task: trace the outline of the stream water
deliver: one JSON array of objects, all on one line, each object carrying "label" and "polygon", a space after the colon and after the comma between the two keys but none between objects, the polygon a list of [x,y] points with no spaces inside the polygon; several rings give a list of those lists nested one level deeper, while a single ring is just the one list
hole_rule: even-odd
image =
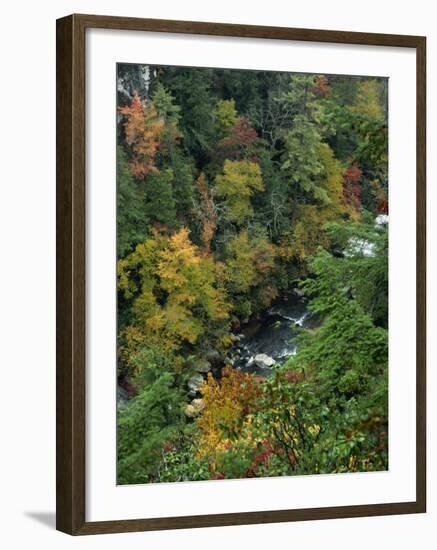
[{"label": "stream water", "polygon": [[306,300],[292,295],[275,303],[257,319],[252,320],[242,326],[236,342],[230,350],[230,358],[234,367],[242,371],[252,373],[265,377],[270,375],[273,371],[270,363],[282,364],[291,356],[297,353],[297,337],[302,327],[309,328],[314,324],[314,320],[308,310]]},{"label": "stream water", "polygon": [[[259,376],[268,377],[273,373],[272,364],[282,364],[291,356],[297,353],[297,338],[302,328],[311,328],[317,325],[316,320],[308,310],[306,300],[294,294],[290,294],[272,304],[270,308],[261,314],[255,319],[241,325],[240,332],[234,335],[237,339],[229,351],[226,363],[230,363],[235,368],[244,372],[253,373]],[[117,395],[118,408],[123,408],[129,399],[127,391],[122,386],[118,384]],[[207,374],[200,375],[198,373],[194,376],[195,384],[192,388],[192,396],[199,395],[200,384]]]}]

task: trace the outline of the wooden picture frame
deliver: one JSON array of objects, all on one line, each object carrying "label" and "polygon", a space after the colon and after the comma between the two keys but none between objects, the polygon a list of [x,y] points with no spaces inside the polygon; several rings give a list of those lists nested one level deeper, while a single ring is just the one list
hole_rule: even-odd
[{"label": "wooden picture frame", "polygon": [[[57,307],[57,529],[72,535],[92,534],[280,522],[426,512],[426,369],[425,365],[426,325],[425,293],[426,279],[426,72],[426,38],[418,36],[412,36],[210,23],[86,15],[69,15],[57,21]],[[85,31],[90,28],[254,38],[408,48],[416,51],[417,106],[416,111],[417,176],[416,183],[417,205],[417,278],[416,449],[416,499],[410,502],[283,510],[175,517],[87,522],[85,511],[85,430],[86,426],[85,371],[85,263],[86,252],[85,215],[85,115]]]}]

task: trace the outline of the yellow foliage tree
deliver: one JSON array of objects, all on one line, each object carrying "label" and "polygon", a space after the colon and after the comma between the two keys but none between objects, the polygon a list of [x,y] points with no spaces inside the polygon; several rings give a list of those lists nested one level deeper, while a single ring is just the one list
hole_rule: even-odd
[{"label": "yellow foliage tree", "polygon": [[247,230],[243,230],[228,242],[226,249],[226,255],[224,271],[226,285],[232,295],[240,296],[235,305],[237,313],[248,316],[252,313],[254,304],[258,310],[268,306],[277,295],[277,291],[272,282],[271,276],[275,267],[276,247],[264,237],[250,238]]},{"label": "yellow foliage tree", "polygon": [[327,200],[321,205],[320,212],[325,221],[330,221],[336,219],[340,216],[345,213],[343,197],[343,175],[344,169],[341,163],[334,156],[332,149],[327,144],[322,143],[319,148],[319,156],[324,169],[321,178],[321,186],[326,192]]},{"label": "yellow foliage tree", "polygon": [[296,205],[296,223],[284,234],[279,247],[279,254],[288,261],[296,260],[302,263],[310,256],[316,253],[319,246],[327,246],[329,242],[325,229],[328,222],[338,220],[346,211],[343,195],[343,165],[335,158],[330,146],[322,142],[318,148],[318,156],[323,168],[318,184],[323,194],[323,200],[312,204],[302,204]]},{"label": "yellow foliage tree", "polygon": [[160,143],[160,138],[164,125],[164,121],[158,114],[152,102],[144,103],[136,93],[132,100],[131,105],[120,108],[119,111],[125,118],[124,126],[125,132],[126,142],[130,147],[132,152],[132,156],[130,160],[130,165],[133,175],[138,178],[142,178],[149,173],[157,170],[154,164],[154,157]]},{"label": "yellow foliage tree", "polygon": [[238,118],[237,112],[235,106],[235,102],[233,98],[228,100],[222,100],[218,101],[214,114],[216,125],[217,130],[220,136],[222,137],[228,133],[230,129],[234,127],[237,122]]},{"label": "yellow foliage tree", "polygon": [[218,218],[214,202],[207,186],[205,175],[202,172],[196,182],[200,197],[200,209],[198,214],[202,225],[201,230],[201,238],[206,252],[210,253],[211,246],[211,242],[214,236],[217,226]]},{"label": "yellow foliage tree", "polygon": [[324,229],[326,221],[319,218],[319,208],[315,205],[300,205],[298,209],[297,221],[292,229],[284,233],[279,246],[279,254],[287,261],[296,260],[301,263],[316,252],[319,246],[325,246],[329,243]]},{"label": "yellow foliage tree", "polygon": [[360,82],[358,85],[357,95],[353,106],[350,107],[351,111],[366,115],[375,120],[383,120],[383,113],[379,94],[378,81],[375,79],[367,79]]},{"label": "yellow foliage tree", "polygon": [[204,405],[201,415],[197,418],[198,438],[198,457],[208,457],[211,470],[213,471],[217,455],[225,451],[237,440],[243,435],[247,435],[245,428],[252,414],[258,410],[262,393],[260,384],[254,375],[243,373],[226,366],[222,371],[222,378],[218,381],[209,373],[207,382],[203,384],[201,391]]},{"label": "yellow foliage tree", "polygon": [[235,161],[225,160],[223,174],[216,177],[216,182],[215,191],[217,196],[224,199],[225,212],[225,216],[228,220],[240,225],[244,223],[246,219],[252,217],[254,212],[250,199],[255,191],[263,191],[264,189],[260,166],[256,163],[245,160]]},{"label": "yellow foliage tree", "polygon": [[[169,237],[156,233],[137,246],[134,252],[118,262],[118,287],[122,297],[131,302],[132,319],[125,333],[127,360],[144,344],[153,344],[164,350],[179,351],[182,345],[194,344],[204,335],[214,342],[226,326],[228,315],[228,307],[223,289],[218,285],[213,261],[210,257],[201,255],[199,249],[190,241],[187,228],[183,228]],[[222,331],[214,331],[222,326]]]}]

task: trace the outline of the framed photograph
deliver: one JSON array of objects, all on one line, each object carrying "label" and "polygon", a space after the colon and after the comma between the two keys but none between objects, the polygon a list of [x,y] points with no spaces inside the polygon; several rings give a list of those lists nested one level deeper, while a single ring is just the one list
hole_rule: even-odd
[{"label": "framed photograph", "polygon": [[426,511],[425,259],[426,173],[426,42],[425,37],[82,15],[73,15],[57,20],[57,529],[73,535],[414,513]]}]

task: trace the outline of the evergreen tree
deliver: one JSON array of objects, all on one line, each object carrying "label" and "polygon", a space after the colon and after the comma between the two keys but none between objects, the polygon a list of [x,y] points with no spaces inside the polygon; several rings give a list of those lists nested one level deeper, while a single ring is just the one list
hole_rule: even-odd
[{"label": "evergreen tree", "polygon": [[176,213],[176,205],[173,193],[173,187],[174,175],[172,169],[167,169],[147,175],[145,185],[147,189],[146,198],[145,209],[149,222],[152,226],[155,224],[162,224],[168,226],[168,228],[173,228],[177,226]]},{"label": "evergreen tree", "polygon": [[216,100],[211,89],[213,74],[212,69],[180,68],[167,67],[160,70],[159,80],[174,97],[181,110],[180,128],[184,136],[184,148],[193,155],[198,167],[202,167],[206,161],[208,157],[215,130],[213,116]]},{"label": "evergreen tree", "polygon": [[181,146],[183,136],[179,128],[181,108],[175,104],[175,99],[165,88],[162,83],[158,82],[153,97],[153,101],[158,113],[162,118],[164,122],[164,126],[162,134],[162,145],[160,151],[162,159],[161,163],[171,169],[173,174],[173,193],[178,219],[182,220],[189,226],[192,219],[191,213],[194,202],[194,183],[192,162],[184,153]]},{"label": "evergreen tree", "polygon": [[137,182],[130,171],[126,155],[121,145],[117,151],[117,253],[119,257],[122,257],[128,252],[132,250],[134,246],[145,238],[148,233],[148,224],[149,220],[145,210],[145,193],[143,185]]}]

